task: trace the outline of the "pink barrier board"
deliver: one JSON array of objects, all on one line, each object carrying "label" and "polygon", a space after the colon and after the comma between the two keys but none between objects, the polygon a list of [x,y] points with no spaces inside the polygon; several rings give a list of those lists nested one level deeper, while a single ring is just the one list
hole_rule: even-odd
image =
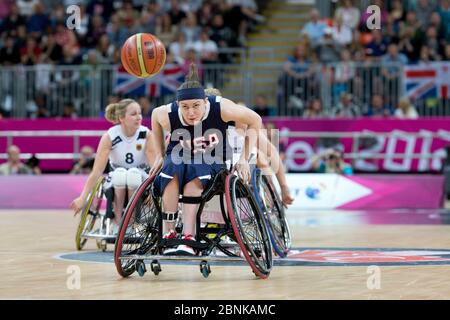
[{"label": "pink barrier board", "polygon": [[[386,175],[382,176],[366,175],[347,177],[335,175],[289,174],[287,180],[291,193],[295,198],[291,210],[314,209],[344,209],[351,210],[401,208],[427,208],[434,209],[441,208],[444,195],[443,186],[443,176],[424,176]],[[87,179],[85,175],[54,175],[31,176],[26,175],[12,176],[0,176],[0,209],[68,209],[70,202],[80,194]]]},{"label": "pink barrier board", "polygon": [[0,204],[0,209],[68,209],[72,200],[79,196],[87,179],[87,176],[81,175],[55,175],[50,175],[33,176],[27,175],[5,176],[0,176]]},{"label": "pink barrier board", "polygon": [[334,174],[286,174],[286,180],[291,194],[294,198],[294,202],[290,208],[295,211],[308,210],[330,210],[334,209],[353,210],[408,209],[437,209],[442,208],[444,195],[444,177],[439,175],[400,175],[396,174],[386,175],[363,175],[349,176]]},{"label": "pink barrier board", "polygon": [[400,175],[363,175],[359,176],[348,177],[348,179],[371,190],[371,194],[340,206],[339,209],[346,209],[350,210],[361,209],[379,209],[402,208],[441,208],[443,204],[444,190],[444,180],[443,176],[420,176],[416,175],[412,176]]}]

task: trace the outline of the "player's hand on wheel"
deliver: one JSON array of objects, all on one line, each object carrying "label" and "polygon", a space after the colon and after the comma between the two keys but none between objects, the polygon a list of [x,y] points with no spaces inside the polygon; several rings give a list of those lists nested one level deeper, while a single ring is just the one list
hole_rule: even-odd
[{"label": "player's hand on wheel", "polygon": [[282,202],[284,207],[287,208],[287,206],[292,204],[294,200],[294,198],[292,198],[290,194],[289,189],[288,187],[282,187],[281,190]]},{"label": "player's hand on wheel", "polygon": [[250,168],[248,162],[239,162],[235,165],[235,169],[238,175],[242,180],[247,185],[250,179]]},{"label": "player's hand on wheel", "polygon": [[164,161],[165,160],[161,157],[158,157],[155,161],[153,166],[152,167],[149,172],[149,176],[152,177],[156,175],[161,169],[163,165]]},{"label": "player's hand on wheel", "polygon": [[70,207],[74,212],[74,216],[76,215],[82,210],[84,201],[83,200],[81,197],[78,197],[71,202]]}]

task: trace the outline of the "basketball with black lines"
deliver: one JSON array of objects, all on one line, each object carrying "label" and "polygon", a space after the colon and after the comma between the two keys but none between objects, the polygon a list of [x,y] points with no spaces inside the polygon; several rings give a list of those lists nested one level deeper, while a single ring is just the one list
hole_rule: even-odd
[{"label": "basketball with black lines", "polygon": [[125,42],[121,50],[121,61],[123,66],[128,73],[140,78],[145,78],[153,76],[160,72],[165,63],[166,57],[166,50],[164,44],[154,35],[147,33],[138,33],[129,37]]}]

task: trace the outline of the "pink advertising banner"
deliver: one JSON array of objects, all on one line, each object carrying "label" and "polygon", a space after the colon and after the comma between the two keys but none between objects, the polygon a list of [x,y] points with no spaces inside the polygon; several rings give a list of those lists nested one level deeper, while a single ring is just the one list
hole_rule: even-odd
[{"label": "pink advertising banner", "polygon": [[[432,118],[413,120],[404,120],[380,118],[376,119],[361,118],[357,119],[333,120],[295,120],[288,118],[277,118],[266,121],[266,124],[272,124],[280,130],[280,142],[285,148],[288,168],[293,171],[311,171],[311,157],[318,151],[319,138],[314,138],[314,133],[322,133],[329,132],[332,138],[334,132],[349,133],[362,133],[369,134],[369,138],[359,138],[357,150],[353,150],[362,157],[354,161],[354,169],[365,172],[435,172],[441,170],[443,161],[446,155],[445,147],[450,146],[450,118]],[[347,154],[352,152],[355,141],[352,137],[336,139]],[[306,132],[311,133],[312,137],[285,137],[289,132]],[[378,159],[361,159],[365,156],[382,156]],[[377,136],[377,133],[389,133],[390,137]],[[299,155],[304,155],[305,159],[292,159]],[[418,154],[419,158],[413,159],[413,154]],[[394,155],[402,157],[396,159]],[[350,163],[349,159],[345,160]]]},{"label": "pink advertising banner", "polygon": [[[332,137],[334,132],[374,134],[372,138],[359,140],[359,148],[355,151],[361,156],[382,156],[382,159],[357,159],[354,163],[354,169],[364,172],[433,172],[441,170],[443,158],[446,154],[444,148],[450,144],[450,118],[432,118],[413,120],[381,119],[369,119],[365,118],[336,120],[306,120],[286,118],[267,119],[266,124],[271,123],[283,133],[296,132],[306,132],[311,133],[313,137],[303,138],[282,138],[281,142],[285,144],[287,163],[288,168],[293,171],[307,171],[311,170],[310,158],[317,152],[318,138],[314,137],[314,133],[330,132]],[[0,120],[0,131],[25,130],[51,130],[56,132],[64,130],[96,130],[105,131],[112,125],[103,119],[82,119],[76,120],[54,119],[42,119],[37,120]],[[74,139],[70,137],[14,137],[12,142],[20,147],[23,153],[72,153],[74,149]],[[40,169],[53,171],[60,170],[71,170],[72,160],[41,160]],[[96,149],[100,136],[96,137],[80,137],[80,146],[89,145]],[[352,147],[355,142],[353,138],[340,138],[339,141],[347,154],[352,152]],[[0,152],[5,152],[7,141],[6,137],[0,137]],[[394,134],[390,137],[376,136],[379,132]],[[298,155],[303,155],[306,159],[292,159]],[[419,154],[421,158],[415,159],[411,158],[413,154]],[[394,154],[400,155],[404,158],[393,158]],[[145,119],[144,125],[149,125],[149,119]],[[412,132],[420,136],[411,136]]]},{"label": "pink advertising banner", "polygon": [[[85,130],[96,130],[105,132],[111,127],[111,123],[103,119],[81,119],[77,120],[57,119],[39,119],[35,120],[0,120],[0,131],[27,131],[31,130],[42,131],[53,131],[57,134],[59,131],[70,130],[76,131]],[[18,145],[22,153],[74,153],[74,137],[68,137],[57,136],[47,137],[20,137],[16,136],[12,139],[12,143]],[[72,168],[73,160],[63,160],[41,160],[39,167],[45,171],[68,171]],[[102,135],[90,137],[80,137],[79,142],[80,148],[86,145],[93,147],[95,151]],[[7,142],[7,138],[2,136],[0,139],[0,153],[6,152]],[[143,124],[148,126],[150,121],[146,119]]]}]

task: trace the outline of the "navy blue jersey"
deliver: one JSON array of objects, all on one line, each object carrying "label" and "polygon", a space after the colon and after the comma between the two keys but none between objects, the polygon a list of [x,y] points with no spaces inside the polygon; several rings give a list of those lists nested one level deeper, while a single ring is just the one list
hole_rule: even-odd
[{"label": "navy blue jersey", "polygon": [[194,126],[186,124],[183,119],[177,102],[173,102],[170,107],[169,117],[171,128],[171,139],[166,152],[167,155],[173,158],[183,158],[184,163],[192,163],[193,160],[196,163],[222,163],[232,157],[232,151],[227,141],[226,131],[229,124],[222,120],[221,115],[220,96],[207,96],[209,104],[206,105],[206,111],[203,120]]}]

